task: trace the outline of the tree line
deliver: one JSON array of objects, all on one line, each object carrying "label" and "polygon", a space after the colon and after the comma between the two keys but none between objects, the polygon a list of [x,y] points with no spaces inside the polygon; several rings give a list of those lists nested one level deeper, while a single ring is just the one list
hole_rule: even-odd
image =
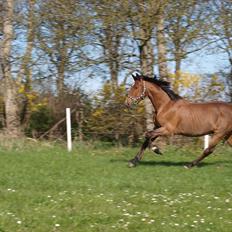
[{"label": "tree line", "polygon": [[[176,92],[186,94],[192,99],[205,99],[207,94],[209,99],[222,94],[224,98],[232,102],[232,3],[228,0],[217,0],[205,1],[191,0],[187,1],[153,0],[114,0],[110,1],[104,0],[55,0],[51,1],[31,0],[1,0],[0,5],[0,114],[0,124],[2,133],[14,137],[25,135],[44,138],[53,136],[63,137],[65,129],[63,122],[64,116],[64,108],[69,107],[73,108],[74,128],[73,135],[78,139],[91,138],[121,141],[123,143],[132,143],[138,140],[139,135],[146,129],[153,129],[152,119],[153,109],[148,99],[131,113],[124,110],[122,106],[130,74],[135,70],[139,70],[144,74],[152,77],[156,66],[160,78],[170,81]],[[190,75],[182,71],[182,63],[191,54],[206,49],[210,54],[223,53],[227,56],[228,67],[212,75]],[[102,88],[93,96],[84,90],[85,80],[92,80],[93,87],[100,77]],[[170,71],[169,63],[174,63],[174,71]]]}]

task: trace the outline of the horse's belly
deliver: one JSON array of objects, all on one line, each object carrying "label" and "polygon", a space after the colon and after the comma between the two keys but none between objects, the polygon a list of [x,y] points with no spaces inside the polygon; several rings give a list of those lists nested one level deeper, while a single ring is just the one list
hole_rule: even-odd
[{"label": "horse's belly", "polygon": [[213,130],[212,125],[211,125],[208,123],[200,124],[202,123],[194,124],[190,123],[192,122],[186,122],[186,121],[184,122],[179,124],[176,130],[176,134],[178,134],[188,136],[200,136],[212,133]]}]

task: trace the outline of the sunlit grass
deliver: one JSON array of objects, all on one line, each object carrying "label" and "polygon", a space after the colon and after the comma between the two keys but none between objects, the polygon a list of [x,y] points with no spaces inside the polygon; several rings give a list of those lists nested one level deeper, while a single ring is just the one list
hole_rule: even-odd
[{"label": "sunlit grass", "polygon": [[228,148],[221,148],[213,155],[207,158],[200,167],[189,170],[183,169],[183,164],[195,158],[199,154],[200,148],[196,152],[186,149],[167,149],[164,156],[155,156],[151,153],[147,152],[143,161],[138,167],[130,169],[127,166],[127,160],[133,157],[138,149],[116,148],[103,149],[92,146],[76,146],[73,152],[67,153],[64,147],[54,144],[41,145],[31,142],[23,149],[16,146],[6,151],[1,150],[0,159],[1,164],[0,187],[0,231],[84,231],[104,231],[108,232],[115,231],[171,231],[194,231],[231,232],[232,224],[232,151]]}]

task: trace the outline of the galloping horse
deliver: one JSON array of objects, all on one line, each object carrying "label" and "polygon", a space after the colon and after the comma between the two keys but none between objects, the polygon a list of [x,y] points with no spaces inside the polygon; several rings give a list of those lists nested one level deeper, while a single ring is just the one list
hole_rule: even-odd
[{"label": "galloping horse", "polygon": [[192,103],[182,98],[173,92],[170,88],[170,83],[162,80],[154,79],[139,74],[133,75],[134,80],[134,84],[129,91],[125,103],[128,108],[133,104],[136,104],[147,97],[149,98],[155,110],[154,123],[157,127],[155,129],[146,133],[144,142],[140,150],[134,158],[128,162],[130,167],[135,166],[142,158],[145,150],[149,145],[153,141],[158,137],[161,136],[182,135],[195,137],[210,134],[212,135],[208,146],[198,158],[185,166],[187,168],[191,168],[196,165],[202,160],[213,152],[217,144],[224,139],[232,146],[232,104],[228,103],[220,102]]}]

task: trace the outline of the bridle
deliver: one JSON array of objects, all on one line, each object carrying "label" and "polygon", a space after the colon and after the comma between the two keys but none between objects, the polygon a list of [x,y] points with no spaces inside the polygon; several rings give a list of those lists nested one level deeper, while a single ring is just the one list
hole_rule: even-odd
[{"label": "bridle", "polygon": [[146,97],[145,92],[146,94],[146,90],[145,81],[143,81],[143,89],[142,93],[138,96],[137,97],[133,97],[128,94],[127,96],[131,101],[132,99],[132,103],[137,104]]}]

